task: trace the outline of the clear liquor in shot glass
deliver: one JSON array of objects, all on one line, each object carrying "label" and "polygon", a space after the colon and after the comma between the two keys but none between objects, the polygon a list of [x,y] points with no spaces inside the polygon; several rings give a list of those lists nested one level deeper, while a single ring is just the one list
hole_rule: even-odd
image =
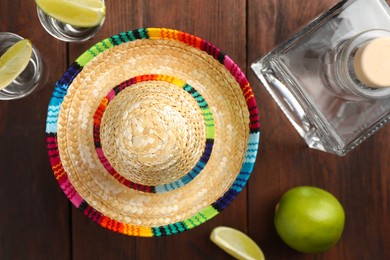
[{"label": "clear liquor in shot glass", "polygon": [[[54,37],[62,41],[69,42],[83,42],[88,40],[92,38],[100,29],[103,25],[105,20],[105,16],[102,20],[97,26],[93,27],[79,27],[64,23],[48,15],[41,9],[37,5],[37,11],[38,17],[42,25],[47,32]],[[103,2],[104,4],[104,0],[100,0]]]},{"label": "clear liquor in shot glass", "polygon": [[[4,88],[0,90],[0,100],[7,100],[18,99],[27,96],[35,90],[37,90],[40,85],[44,84],[45,79],[47,74],[44,70],[44,64],[40,54],[37,49],[33,46],[32,50],[32,54],[28,64],[26,68],[20,73],[18,77],[13,80],[9,85]],[[17,42],[24,39],[24,38],[20,36],[13,33],[7,32],[0,32],[0,56],[4,54],[9,48]]]}]

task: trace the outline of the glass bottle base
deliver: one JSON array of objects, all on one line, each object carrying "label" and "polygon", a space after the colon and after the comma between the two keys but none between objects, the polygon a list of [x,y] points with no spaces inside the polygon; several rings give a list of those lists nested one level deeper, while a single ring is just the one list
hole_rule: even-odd
[{"label": "glass bottle base", "polygon": [[[376,132],[390,121],[390,114],[379,118],[375,123],[364,129],[363,128],[346,138],[340,135],[337,128],[331,125],[329,121],[324,116],[317,105],[310,101],[299,88],[292,87],[291,83],[280,79],[285,77],[282,72],[278,66],[271,61],[260,60],[259,62],[252,64],[252,68],[270,94],[309,147],[315,149],[343,156]],[[330,109],[334,108],[335,113],[335,117],[343,118],[346,113],[354,113],[358,110],[351,108],[350,103],[345,104],[342,100],[334,99],[327,97]],[[348,132],[355,132],[348,128]]]}]

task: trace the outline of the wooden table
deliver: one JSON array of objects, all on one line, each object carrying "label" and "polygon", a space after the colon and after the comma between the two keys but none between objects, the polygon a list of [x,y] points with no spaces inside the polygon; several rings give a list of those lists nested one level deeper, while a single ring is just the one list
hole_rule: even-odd
[{"label": "wooden table", "polygon": [[[390,126],[386,127],[343,158],[307,148],[305,144],[249,68],[250,64],[325,10],[335,4],[337,0],[306,1],[300,0],[169,0],[123,0],[107,1],[107,19],[102,29],[94,39],[82,44],[68,44],[55,39],[45,32],[38,20],[33,1],[11,1],[1,0],[0,5],[0,31],[9,31],[30,39],[40,51],[44,58],[49,72],[49,79],[41,91],[21,100],[0,102],[0,259],[231,259],[226,254],[209,241],[209,234],[214,227],[222,225],[234,227],[248,233],[263,249],[267,259],[390,259]],[[168,27],[194,34],[213,43],[233,58],[246,73],[254,89],[262,122],[261,144],[255,169],[246,188],[228,208],[211,220],[194,229],[171,237],[153,238],[141,238],[129,237],[106,230],[92,222],[70,204],[54,178],[47,158],[44,135],[47,106],[55,83],[74,59],[95,42],[117,33],[141,27]],[[314,185],[330,191],[342,202],[346,212],[346,223],[344,233],[339,243],[328,252],[309,255],[296,252],[285,245],[276,234],[273,223],[274,207],[282,193],[297,185]]]}]

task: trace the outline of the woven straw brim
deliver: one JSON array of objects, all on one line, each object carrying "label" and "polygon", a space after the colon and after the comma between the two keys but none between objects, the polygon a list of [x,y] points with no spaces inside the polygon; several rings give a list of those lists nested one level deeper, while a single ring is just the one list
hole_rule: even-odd
[{"label": "woven straw brim", "polygon": [[74,205],[99,224],[114,231],[136,236],[154,236],[174,234],[195,227],[216,215],[230,203],[244,187],[252,170],[257,151],[259,132],[257,110],[252,91],[244,75],[234,62],[212,45],[198,38],[178,31],[163,29],[142,29],[113,36],[95,45],[76,60],[56,86],[49,108],[47,127],[47,139],[52,168],[62,188]]}]

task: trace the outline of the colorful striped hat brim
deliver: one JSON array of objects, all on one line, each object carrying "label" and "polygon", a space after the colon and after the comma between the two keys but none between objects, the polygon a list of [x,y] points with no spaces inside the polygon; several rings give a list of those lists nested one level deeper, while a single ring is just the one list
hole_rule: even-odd
[{"label": "colorful striped hat brim", "polygon": [[162,28],[145,28],[117,34],[96,44],[82,54],[68,69],[56,84],[48,109],[46,132],[47,148],[53,172],[60,186],[70,201],[88,217],[105,228],[128,235],[149,237],[170,235],[194,228],[217,215],[235,199],[245,186],[253,169],[259,145],[260,126],[256,101],[248,80],[234,61],[216,47],[203,39],[180,31]]}]

